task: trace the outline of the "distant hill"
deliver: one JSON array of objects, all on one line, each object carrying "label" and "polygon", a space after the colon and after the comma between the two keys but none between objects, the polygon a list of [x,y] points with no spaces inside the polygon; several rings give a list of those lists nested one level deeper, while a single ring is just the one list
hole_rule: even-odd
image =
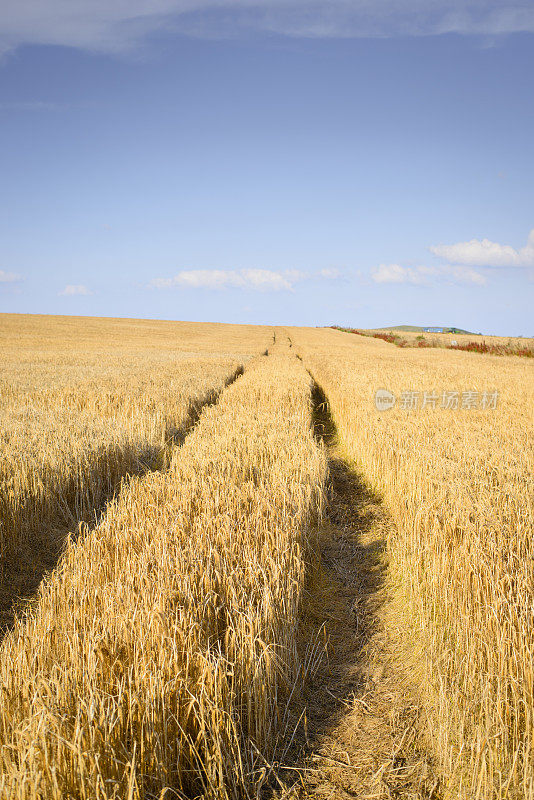
[{"label": "distant hill", "polygon": [[[398,325],[396,326],[383,326],[383,327],[370,330],[381,330],[394,331],[407,332],[424,333],[424,328],[420,326],[408,325]],[[462,334],[476,335],[475,333],[456,327],[451,327],[435,325],[429,325],[425,327],[443,327],[443,332],[447,333],[452,332]]]}]

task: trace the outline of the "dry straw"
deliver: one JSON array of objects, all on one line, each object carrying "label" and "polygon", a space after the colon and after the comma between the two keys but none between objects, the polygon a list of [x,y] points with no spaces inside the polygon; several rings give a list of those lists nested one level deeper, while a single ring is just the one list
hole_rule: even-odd
[{"label": "dry straw", "polygon": [[272,337],[267,329],[244,326],[207,325],[129,320],[0,315],[0,349],[3,367],[0,379],[0,628],[10,623],[12,599],[32,593],[44,571],[54,565],[67,533],[83,520],[93,523],[124,477],[165,466],[170,443],[180,440],[204,404],[212,402],[252,354],[263,351]]},{"label": "dry straw", "polygon": [[[445,793],[454,798],[534,798],[534,668],[534,573],[532,555],[534,442],[533,438],[534,384],[531,365],[527,360],[434,350],[400,350],[385,343],[338,332],[298,329],[291,332],[295,346],[326,395],[347,454],[385,498],[398,529],[389,542],[389,577],[393,600],[389,607],[389,627],[398,648],[397,654],[428,711],[427,738],[441,764]],[[443,409],[429,405],[424,409],[377,411],[372,398],[379,387],[400,395],[404,391],[430,392],[498,390],[497,409]]]},{"label": "dry straw", "polygon": [[295,682],[303,679],[294,636],[302,585],[307,531],[321,504],[326,461],[310,430],[310,379],[301,363],[277,345],[270,355],[251,362],[244,375],[224,391],[218,404],[207,409],[181,448],[175,448],[169,470],[132,479],[92,533],[69,546],[59,569],[42,585],[38,600],[5,640],[0,656],[0,676],[3,698],[0,726],[2,793],[14,800],[40,800],[180,797],[233,798],[254,795],[265,776],[279,721],[279,713]]}]

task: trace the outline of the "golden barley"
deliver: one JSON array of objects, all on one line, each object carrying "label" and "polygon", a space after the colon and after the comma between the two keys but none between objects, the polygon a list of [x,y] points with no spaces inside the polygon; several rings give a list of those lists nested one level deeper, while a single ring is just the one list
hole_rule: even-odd
[{"label": "golden barley", "polygon": [[[398,528],[389,543],[389,581],[395,601],[390,605],[390,628],[399,632],[402,655],[428,712],[427,735],[439,758],[451,797],[482,798],[534,798],[534,753],[533,749],[534,563],[532,558],[534,446],[534,384],[531,362],[525,359],[433,350],[401,350],[383,342],[334,331],[289,330],[295,346],[326,395],[347,454],[385,498]],[[496,408],[462,408],[461,392],[475,391],[480,406],[484,392],[499,392]],[[379,387],[397,394],[397,406],[381,413],[374,407],[374,394]],[[402,392],[419,392],[419,405],[427,391],[426,407],[413,410],[402,408]],[[443,392],[460,392],[459,409],[440,408]],[[427,399],[434,393],[439,399],[433,403]]]},{"label": "golden barley", "polygon": [[[488,800],[534,800],[534,673],[532,506],[534,384],[530,360],[429,349],[399,349],[381,341],[331,330],[289,329],[290,348],[282,331],[256,327],[138,321],[0,316],[6,379],[0,385],[3,408],[3,512],[14,532],[4,539],[4,552],[38,532],[77,521],[116,491],[99,523],[69,543],[56,571],[42,582],[37,598],[18,619],[0,649],[0,796],[16,800],[38,800],[178,797],[255,798],[270,772],[288,696],[305,678],[295,637],[308,547],[322,503],[326,467],[324,453],[311,434],[310,373],[327,398],[346,455],[383,495],[396,524],[388,543],[388,598],[383,614],[393,659],[422,706],[426,740],[439,764],[443,797]],[[395,393],[396,407],[380,413],[373,402],[378,388]],[[116,492],[120,476],[164,465],[168,468],[137,475]],[[443,397],[457,392],[458,408],[443,408]],[[243,364],[244,374],[221,391]]]},{"label": "golden barley", "polygon": [[282,704],[302,674],[295,639],[308,529],[321,504],[326,459],[311,433],[310,379],[300,362],[278,343],[268,356],[251,361],[242,377],[224,391],[218,404],[204,410],[197,427],[173,453],[169,470],[133,479],[109,507],[101,523],[91,533],[69,546],[59,569],[42,585],[37,603],[7,636],[0,654],[0,680],[4,696],[0,721],[1,784],[5,796],[22,800],[72,798],[146,798],[164,796],[166,787],[185,797],[238,798],[255,790],[265,777],[265,762],[271,757]]},{"label": "golden barley", "polygon": [[249,327],[123,320],[108,320],[0,315],[0,347],[4,367],[0,379],[0,626],[11,621],[10,606],[15,597],[31,592],[43,571],[54,564],[68,530],[75,530],[79,520],[91,521],[118,488],[121,480],[128,475],[164,466],[169,443],[181,438],[204,403],[212,402],[250,356],[265,349],[272,337],[269,330]]}]

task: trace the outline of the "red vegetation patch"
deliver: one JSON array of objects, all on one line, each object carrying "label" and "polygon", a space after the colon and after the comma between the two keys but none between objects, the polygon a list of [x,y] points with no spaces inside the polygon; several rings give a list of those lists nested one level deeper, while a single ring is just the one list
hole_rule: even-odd
[{"label": "red vegetation patch", "polygon": [[534,349],[526,347],[515,347],[512,345],[506,345],[488,344],[484,341],[480,342],[469,342],[465,344],[457,345],[453,347],[449,345],[448,348],[472,352],[476,352],[485,354],[500,355],[515,355],[525,357],[534,357]]}]

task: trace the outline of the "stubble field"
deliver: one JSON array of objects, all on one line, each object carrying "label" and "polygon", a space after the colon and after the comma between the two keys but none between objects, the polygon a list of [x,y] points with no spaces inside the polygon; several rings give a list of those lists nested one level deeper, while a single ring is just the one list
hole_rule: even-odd
[{"label": "stubble field", "polygon": [[[2,356],[0,484],[0,571],[4,636],[0,652],[0,796],[13,799],[110,798],[397,797],[534,798],[532,485],[534,384],[530,359],[430,349],[398,349],[382,341],[331,330],[2,315],[0,322]],[[376,411],[373,394],[380,388],[396,394],[397,404],[389,411]]]}]

